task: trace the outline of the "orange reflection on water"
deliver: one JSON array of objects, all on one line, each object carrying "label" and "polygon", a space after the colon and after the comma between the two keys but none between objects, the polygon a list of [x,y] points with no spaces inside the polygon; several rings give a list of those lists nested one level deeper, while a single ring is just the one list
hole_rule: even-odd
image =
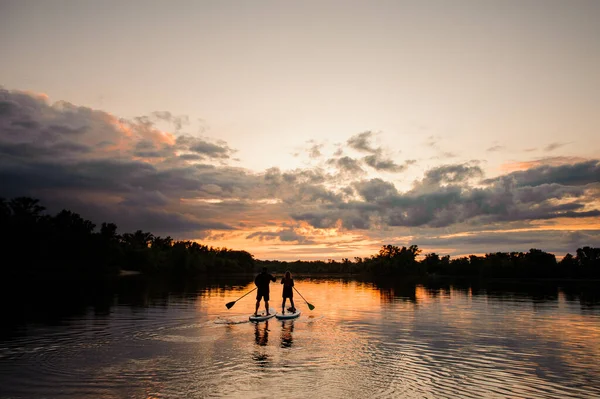
[{"label": "orange reflection on water", "polygon": [[[342,396],[343,391],[362,392],[375,386],[380,392],[390,389],[397,394],[414,387],[426,397],[447,397],[441,391],[454,384],[455,380],[445,378],[447,370],[460,377],[460,384],[468,384],[471,391],[482,397],[491,389],[497,390],[505,397],[541,397],[530,393],[538,389],[559,392],[564,388],[554,382],[556,373],[563,373],[561,378],[579,378],[571,370],[585,370],[586,375],[600,375],[600,328],[597,316],[581,314],[577,309],[578,303],[560,296],[537,301],[535,293],[503,291],[494,292],[439,282],[433,285],[417,285],[401,279],[374,283],[337,278],[319,279],[295,275],[296,287],[315,308],[312,312],[298,293],[294,294],[296,305],[302,312],[300,319],[289,321],[272,320],[262,323],[248,323],[248,315],[254,311],[255,297],[254,292],[241,299],[228,311],[224,305],[254,289],[250,275],[247,283],[236,286],[212,288],[199,296],[197,303],[197,311],[208,315],[208,319],[225,318],[233,322],[228,326],[206,330],[214,338],[199,349],[202,367],[226,363],[251,362],[246,366],[261,370],[286,370],[300,363],[319,370],[318,377],[311,375],[310,380],[326,384],[328,396]],[[271,284],[271,306],[280,312],[282,290],[279,282]],[[299,374],[297,370],[285,377],[292,383]],[[565,372],[560,368],[560,364],[568,366]]]},{"label": "orange reflection on water", "polygon": [[[349,308],[357,312],[373,310],[380,307],[381,303],[386,301],[382,297],[381,292],[371,284],[341,279],[315,279],[295,277],[295,287],[294,298],[295,306],[307,315],[312,314],[339,316],[347,315]],[[200,295],[197,305],[199,311],[212,315],[230,316],[253,313],[256,301],[256,291],[251,292],[255,287],[253,281],[243,286],[214,290]],[[281,312],[282,294],[281,275],[275,275],[278,281],[270,284],[270,297],[269,306]],[[225,303],[238,300],[231,309],[227,309]],[[305,301],[315,306],[315,310],[310,311]],[[264,302],[261,301],[260,309],[264,309]],[[250,291],[250,293],[241,299],[238,298]],[[250,276],[248,280],[254,280]]]}]

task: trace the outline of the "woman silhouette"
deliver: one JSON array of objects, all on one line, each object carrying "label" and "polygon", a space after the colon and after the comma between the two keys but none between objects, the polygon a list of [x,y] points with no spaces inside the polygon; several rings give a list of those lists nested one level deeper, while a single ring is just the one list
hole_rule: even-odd
[{"label": "woman silhouette", "polygon": [[281,281],[281,284],[283,284],[283,288],[282,297],[283,298],[282,305],[282,314],[285,314],[285,309],[286,299],[289,298],[291,306],[290,311],[295,312],[296,311],[293,299],[293,293],[294,281],[291,275],[290,271],[286,271],[284,276]]}]

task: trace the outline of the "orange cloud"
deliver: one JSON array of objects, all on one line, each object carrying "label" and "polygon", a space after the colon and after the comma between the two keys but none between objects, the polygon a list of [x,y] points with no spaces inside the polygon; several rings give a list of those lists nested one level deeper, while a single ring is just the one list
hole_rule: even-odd
[{"label": "orange cloud", "polygon": [[552,157],[531,161],[521,162],[505,163],[500,166],[501,171],[507,173],[526,170],[537,167],[542,166],[558,166],[577,163],[587,161],[590,159],[579,157],[562,157]]},{"label": "orange cloud", "polygon": [[[366,257],[377,253],[382,243],[355,232],[342,231],[335,229],[317,229],[303,222],[297,227],[293,231],[307,240],[305,242],[289,241],[282,241],[276,234],[291,228],[284,222],[280,222],[275,225],[265,225],[234,231],[214,231],[208,236],[198,239],[202,244],[217,247],[224,247],[241,250],[245,250],[251,253],[258,259],[275,259],[292,261],[297,259],[310,260],[323,260],[332,259],[339,260],[343,258]],[[254,233],[273,233],[270,239],[247,238]]]}]

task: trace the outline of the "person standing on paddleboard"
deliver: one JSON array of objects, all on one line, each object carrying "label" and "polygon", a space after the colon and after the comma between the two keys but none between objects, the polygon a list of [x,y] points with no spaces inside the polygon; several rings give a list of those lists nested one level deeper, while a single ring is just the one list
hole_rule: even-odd
[{"label": "person standing on paddleboard", "polygon": [[282,304],[282,314],[285,314],[285,309],[286,299],[289,298],[291,306],[290,311],[294,312],[296,311],[293,299],[293,293],[294,281],[291,275],[291,271],[286,271],[284,276],[281,281],[281,283],[283,286],[283,290],[282,295],[283,299]]},{"label": "person standing on paddleboard", "polygon": [[255,279],[255,284],[258,288],[257,293],[256,300],[255,316],[257,316],[260,303],[260,301],[263,297],[265,302],[266,315],[269,315],[269,285],[271,281],[275,282],[276,278],[272,275],[267,272],[267,268],[263,266],[262,272],[257,275]]}]

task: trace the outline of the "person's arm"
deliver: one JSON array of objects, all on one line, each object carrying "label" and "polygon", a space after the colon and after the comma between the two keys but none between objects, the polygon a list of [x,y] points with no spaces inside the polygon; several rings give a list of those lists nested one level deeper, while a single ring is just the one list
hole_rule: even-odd
[{"label": "person's arm", "polygon": [[291,287],[294,287],[294,281],[295,280],[291,279]]},{"label": "person's arm", "polygon": [[282,277],[281,282],[281,284],[284,284],[285,279],[286,278]]}]

